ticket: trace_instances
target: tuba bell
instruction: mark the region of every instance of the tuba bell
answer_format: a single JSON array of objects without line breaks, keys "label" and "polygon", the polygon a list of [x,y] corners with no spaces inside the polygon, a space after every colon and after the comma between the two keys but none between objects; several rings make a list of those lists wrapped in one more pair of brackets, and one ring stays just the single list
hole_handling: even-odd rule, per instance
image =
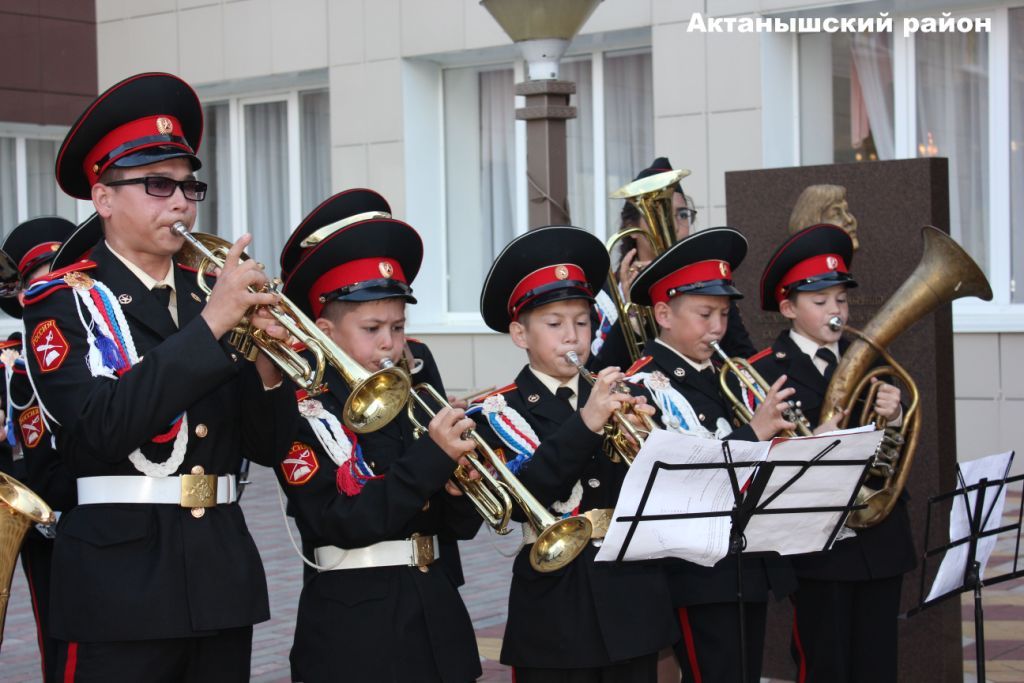
[{"label": "tuba bell", "polygon": [[[264,334],[245,319],[229,334],[229,343],[252,361],[261,349],[293,382],[312,396],[323,392],[325,387],[323,377],[328,364],[334,367],[351,389],[342,416],[346,426],[356,433],[368,433],[381,428],[397,416],[407,403],[410,387],[408,375],[396,367],[384,367],[373,373],[366,370],[342,350],[293,303],[280,293],[281,281],[275,278],[266,290],[279,295],[280,303],[267,309],[278,323],[294,338],[301,342],[314,357],[315,363],[311,364],[285,341],[274,339]],[[218,236],[192,232],[180,221],[171,226],[175,232],[185,238],[185,243],[175,256],[175,261],[196,271],[198,287],[209,296],[211,289],[204,277],[212,267],[222,267],[231,244]]]},{"label": "tuba bell", "polygon": [[[610,199],[625,199],[637,209],[647,224],[647,229],[632,227],[619,231],[607,240],[605,246],[610,253],[621,240],[634,235],[646,237],[652,246],[655,256],[659,256],[676,242],[675,223],[672,206],[674,187],[681,179],[689,175],[691,171],[679,169],[656,174],[634,181],[622,187],[610,195]],[[651,307],[638,305],[626,301],[624,293],[620,291],[620,282],[615,268],[609,268],[609,289],[632,361],[638,360],[642,355],[642,348],[645,341],[658,335],[658,328]]]},{"label": "tuba bell", "polygon": [[[836,409],[841,408],[847,413],[839,425],[841,429],[848,426],[853,406],[863,396],[864,405],[859,418],[861,425],[874,421],[881,427],[886,427],[871,411],[875,393],[870,389],[872,377],[895,376],[907,387],[910,399],[897,432],[889,436],[892,449],[876,454],[871,473],[884,479],[879,489],[862,486],[856,502],[868,507],[852,512],[846,525],[857,530],[875,526],[890,514],[905,486],[912,465],[920,430],[919,391],[911,376],[885,351],[891,342],[916,322],[939,307],[961,297],[974,296],[984,300],[992,299],[991,288],[983,272],[970,256],[952,239],[934,227],[926,226],[921,231],[924,244],[924,252],[918,265],[908,278],[875,315],[863,330],[843,326],[856,338],[843,355],[827,388],[820,418],[821,424],[832,418]],[[873,366],[880,355],[887,366]]]},{"label": "tuba bell", "polygon": [[47,504],[28,488],[12,477],[0,472],[0,645],[2,645],[5,620],[14,569],[22,542],[30,527],[35,524],[50,525],[55,522],[55,515]]}]

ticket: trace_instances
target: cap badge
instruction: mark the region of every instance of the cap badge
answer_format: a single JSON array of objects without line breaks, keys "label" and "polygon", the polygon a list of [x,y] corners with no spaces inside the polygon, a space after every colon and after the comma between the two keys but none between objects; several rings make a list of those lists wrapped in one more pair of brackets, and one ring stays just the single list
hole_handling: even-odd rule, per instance
[{"label": "cap badge", "polygon": [[173,130],[173,123],[169,118],[165,117],[159,117],[156,121],[156,128],[159,134],[170,134]]},{"label": "cap badge", "polygon": [[378,265],[378,269],[381,274],[384,278],[389,278],[393,275],[394,269],[393,265],[386,261],[381,261]]},{"label": "cap badge", "polygon": [[558,280],[566,280],[569,276],[569,272],[567,267],[563,265],[560,265],[555,268],[555,275]]},{"label": "cap badge", "polygon": [[58,251],[60,247],[60,243],[55,243],[51,245],[50,244],[50,249],[53,253],[54,252]]},{"label": "cap badge", "polygon": [[719,262],[719,269],[722,276],[724,278],[728,277],[728,265],[724,262]]},{"label": "cap badge", "polygon": [[838,266],[838,259],[834,256],[828,256],[826,260],[827,266],[830,270],[836,270]]}]

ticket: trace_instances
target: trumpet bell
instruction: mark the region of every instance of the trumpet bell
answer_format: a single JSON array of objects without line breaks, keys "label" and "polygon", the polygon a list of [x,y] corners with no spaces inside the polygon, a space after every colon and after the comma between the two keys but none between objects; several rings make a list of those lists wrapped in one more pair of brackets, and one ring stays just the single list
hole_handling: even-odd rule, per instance
[{"label": "trumpet bell", "polygon": [[582,551],[589,541],[593,532],[592,524],[588,518],[580,516],[574,516],[559,520],[549,526],[542,532],[534,543],[530,553],[530,563],[533,568],[542,573],[552,572],[562,568],[572,562]]},{"label": "trumpet bell", "polygon": [[344,423],[357,434],[364,434],[378,430],[397,416],[406,405],[410,394],[410,381],[405,372],[397,368],[386,368],[371,374],[354,385],[344,407]]},{"label": "trumpet bell", "polygon": [[2,644],[6,612],[10,593],[10,588],[17,557],[25,535],[33,524],[41,524],[48,525],[54,523],[55,517],[50,507],[36,494],[12,477],[0,472],[0,644]]}]

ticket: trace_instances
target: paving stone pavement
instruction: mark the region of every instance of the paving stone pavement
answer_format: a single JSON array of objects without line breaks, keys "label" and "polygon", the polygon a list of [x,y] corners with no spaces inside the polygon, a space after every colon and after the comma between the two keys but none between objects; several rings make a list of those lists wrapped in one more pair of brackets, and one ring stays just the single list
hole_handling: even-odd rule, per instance
[{"label": "paving stone pavement", "polygon": [[[285,530],[275,480],[268,470],[253,466],[252,483],[242,501],[249,527],[262,555],[269,584],[272,620],[254,627],[251,679],[257,683],[287,683],[289,679],[288,658],[301,582],[301,566]],[[476,628],[484,672],[481,682],[510,683],[511,672],[497,661],[507,610],[507,596],[511,573],[510,557],[518,546],[519,532],[500,538],[484,527],[475,539],[461,545],[466,584],[461,590]],[[1016,580],[985,588],[986,680],[995,682],[1024,681],[1024,582]],[[38,651],[27,586],[20,565],[15,571],[0,661],[0,680],[4,683],[34,683],[40,680]],[[964,636],[965,682],[975,682],[973,604],[969,596],[962,599]],[[999,542],[990,562],[989,575],[1011,568],[1016,548],[1010,538]],[[1007,517],[1015,517],[1021,498],[1018,493],[1007,498]]]}]

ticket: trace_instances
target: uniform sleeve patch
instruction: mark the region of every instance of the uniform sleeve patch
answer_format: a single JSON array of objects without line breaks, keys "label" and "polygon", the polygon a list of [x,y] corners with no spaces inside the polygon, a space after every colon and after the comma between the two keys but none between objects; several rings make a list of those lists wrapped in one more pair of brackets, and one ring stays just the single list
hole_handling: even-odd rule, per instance
[{"label": "uniform sleeve patch", "polygon": [[27,448],[34,448],[41,440],[45,432],[45,426],[38,406],[33,406],[22,412],[18,419],[22,444]]},{"label": "uniform sleeve patch", "polygon": [[37,325],[31,337],[32,349],[40,369],[43,373],[55,371],[61,367],[69,352],[69,346],[67,341],[57,325],[55,319],[50,319],[42,322]]},{"label": "uniform sleeve patch", "polygon": [[295,441],[286,457],[280,464],[285,478],[288,484],[297,486],[307,483],[319,469],[319,463],[313,448],[304,443]]}]

